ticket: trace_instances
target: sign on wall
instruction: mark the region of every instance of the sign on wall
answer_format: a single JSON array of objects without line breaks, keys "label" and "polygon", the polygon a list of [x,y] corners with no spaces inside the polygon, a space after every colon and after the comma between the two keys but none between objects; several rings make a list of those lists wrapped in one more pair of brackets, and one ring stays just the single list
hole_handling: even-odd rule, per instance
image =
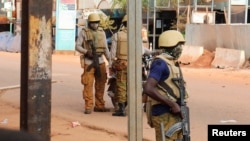
[{"label": "sign on wall", "polygon": [[56,22],[56,43],[55,41],[56,48],[54,49],[59,50],[75,50],[76,26],[76,0],[57,0]]},{"label": "sign on wall", "polygon": [[58,15],[59,14],[58,18],[59,22],[58,24],[58,28],[63,29],[75,29],[75,23],[76,15],[75,8],[76,10],[75,0],[60,0],[58,11],[59,9],[59,11]]},{"label": "sign on wall", "polygon": [[215,12],[206,12],[196,11],[192,11],[192,15],[191,19],[192,23],[203,23],[214,24],[215,22]]}]

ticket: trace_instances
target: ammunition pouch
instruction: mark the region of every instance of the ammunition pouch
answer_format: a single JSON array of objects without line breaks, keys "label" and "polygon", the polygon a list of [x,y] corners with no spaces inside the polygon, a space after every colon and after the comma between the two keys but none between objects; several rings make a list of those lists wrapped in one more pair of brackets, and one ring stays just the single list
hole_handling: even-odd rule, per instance
[{"label": "ammunition pouch", "polygon": [[119,60],[119,59],[115,61],[112,65],[113,69],[118,70],[116,71],[120,71],[123,70],[127,68],[127,60]]}]

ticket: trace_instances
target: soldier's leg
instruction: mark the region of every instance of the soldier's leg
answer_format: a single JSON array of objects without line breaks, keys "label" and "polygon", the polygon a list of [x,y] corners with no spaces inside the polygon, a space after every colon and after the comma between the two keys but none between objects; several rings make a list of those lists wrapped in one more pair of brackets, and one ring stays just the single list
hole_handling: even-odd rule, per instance
[{"label": "soldier's leg", "polygon": [[117,99],[118,103],[126,103],[127,101],[127,71],[125,70],[121,70],[123,71],[118,71],[117,76]]},{"label": "soldier's leg", "polygon": [[99,65],[100,67],[101,73],[101,77],[95,77],[95,107],[94,111],[99,112],[105,112],[109,111],[109,110],[105,108],[104,94],[106,82],[107,81],[106,64],[104,63]]},{"label": "soldier's leg", "polygon": [[[181,121],[180,117],[178,115],[174,115],[170,113],[166,113],[158,116],[153,116],[152,119],[153,125],[155,129],[156,139],[156,141],[162,141],[162,133],[160,125],[162,122],[164,125],[164,133],[172,126],[176,123]],[[183,132],[179,131],[175,133],[174,133],[171,138],[165,137],[165,140],[168,141],[174,141],[178,139],[182,139],[182,135],[181,133]]]},{"label": "soldier's leg", "polygon": [[117,71],[117,98],[118,106],[118,110],[117,110],[111,115],[116,116],[126,116],[126,111],[125,111],[127,100],[127,84],[126,86],[127,80],[126,82],[127,78],[127,73],[126,68],[125,70],[119,71]]},{"label": "soldier's leg", "polygon": [[[84,72],[82,76],[82,84],[84,85],[83,92],[83,98],[85,101],[85,114],[90,114],[93,107],[93,91],[94,75],[94,70],[92,67],[91,70],[87,72],[88,71],[84,71]],[[84,70],[86,70],[88,66],[88,65],[85,64]]]}]

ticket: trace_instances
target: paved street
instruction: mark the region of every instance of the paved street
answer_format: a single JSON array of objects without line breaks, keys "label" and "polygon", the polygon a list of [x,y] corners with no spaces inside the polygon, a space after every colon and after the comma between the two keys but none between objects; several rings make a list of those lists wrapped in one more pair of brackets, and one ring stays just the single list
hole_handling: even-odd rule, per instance
[{"label": "paved street", "polygon": [[[199,68],[195,68],[183,67],[183,72],[186,79],[190,97],[188,103],[190,107],[191,129],[191,135],[192,141],[207,141],[207,124],[249,124],[250,115],[249,106],[249,101],[250,97],[249,93],[250,77],[250,70],[242,70]],[[52,66],[52,136],[51,141],[74,141],[74,138],[78,137],[86,139],[88,141],[93,141],[100,140],[97,136],[107,136],[101,140],[125,141],[127,136],[127,126],[128,121],[127,117],[112,117],[112,112],[104,113],[93,113],[89,115],[82,114],[84,110],[81,90],[82,92],[82,86],[80,82],[80,77],[82,70],[80,67],[79,56],[69,55],[53,55]],[[20,96],[20,90],[18,86],[20,85],[20,53],[12,53],[0,52],[0,67],[1,75],[0,88],[14,88],[6,91],[0,91],[0,103],[3,103],[11,108],[14,108],[17,112],[10,116],[10,112],[0,110],[0,121],[5,118],[9,118],[9,123],[4,127],[19,127],[19,116],[18,111]],[[147,125],[145,115],[143,116],[143,135],[144,141],[154,141],[154,130]],[[79,121],[82,128],[72,128],[70,124],[73,121]],[[105,99],[107,103],[107,107],[112,108],[111,102],[108,96],[105,94]],[[96,136],[96,140],[92,138]]]},{"label": "paved street", "polygon": [[[83,125],[90,126],[98,129],[95,130],[107,130],[107,132],[120,132],[123,134],[120,136],[126,136],[127,132],[127,117],[113,117],[112,112],[102,113],[96,113],[94,112],[90,115],[84,115],[84,102],[82,98],[82,86],[80,82],[80,76],[82,72],[80,65],[79,56],[71,55],[52,55],[52,94],[52,116],[67,120],[70,124],[71,121],[79,121]],[[1,75],[0,88],[16,88],[5,91],[1,98],[9,102],[18,107],[19,107],[20,96],[19,98],[20,89],[17,87],[20,86],[20,53],[14,53],[0,52]],[[149,128],[149,127],[146,123],[146,118],[143,127],[144,125],[145,138],[154,139],[154,134],[152,134],[153,129]],[[105,93],[105,98],[107,107],[113,109],[109,96]]]}]

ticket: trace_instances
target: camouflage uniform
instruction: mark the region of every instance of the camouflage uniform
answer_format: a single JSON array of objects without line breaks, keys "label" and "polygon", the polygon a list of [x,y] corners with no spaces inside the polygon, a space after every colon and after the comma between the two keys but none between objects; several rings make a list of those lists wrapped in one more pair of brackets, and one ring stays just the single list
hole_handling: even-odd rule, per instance
[{"label": "camouflage uniform", "polygon": [[112,67],[116,72],[116,79],[117,91],[115,95],[115,98],[117,102],[119,107],[118,108],[113,115],[114,116],[125,116],[125,108],[127,101],[127,30],[128,29],[124,28],[122,30],[117,33],[113,35],[112,39],[111,54],[112,63]]},{"label": "camouflage uniform", "polygon": [[[179,115],[174,115],[170,113],[164,113],[164,114],[157,116],[152,116],[152,122],[154,129],[155,127],[156,137],[156,141],[162,141],[161,130],[160,124],[163,123],[164,128],[164,132],[176,123],[181,121],[181,117],[180,119]],[[166,141],[175,141],[177,139],[182,139],[182,132],[181,130],[179,131],[174,133],[171,137],[171,138],[166,137]]]},{"label": "camouflage uniform", "polygon": [[[177,99],[175,99],[180,97],[180,93],[179,90],[171,80],[177,76],[179,76],[179,70],[175,65],[175,61],[171,59],[171,57],[170,56],[165,54],[164,56],[163,54],[155,57],[157,58],[155,59],[159,58],[165,61],[170,71],[169,77],[164,81],[164,82],[168,84],[168,85],[172,90],[176,97],[176,98],[170,94],[165,91],[159,84],[157,88],[157,89],[160,94],[170,100],[174,102],[177,102]],[[155,128],[156,136],[156,141],[162,141],[162,133],[160,125],[162,122],[164,126],[164,133],[172,126],[176,123],[181,121],[182,120],[180,116],[179,115],[175,115],[169,112],[167,112],[160,115],[155,116],[153,115],[149,115],[148,117],[149,119],[148,120],[152,123],[149,123],[151,127]],[[166,141],[174,141],[178,139],[182,139],[182,131],[180,130],[172,135],[171,138],[166,137]],[[151,108],[156,105],[163,104],[160,102],[155,100],[150,97],[148,97],[148,101],[151,103],[150,108]],[[146,111],[149,112],[151,111]]]},{"label": "camouflage uniform", "polygon": [[[96,31],[92,30],[89,28],[84,28],[80,33],[76,42],[76,50],[84,55],[84,56],[81,61],[83,61],[84,66],[81,67],[84,69],[82,76],[81,74],[81,81],[84,86],[83,93],[83,98],[85,101],[85,110],[92,110],[94,101],[93,98],[93,84],[95,83],[94,87],[95,89],[95,104],[94,111],[100,111],[105,110],[105,102],[103,97],[105,88],[105,86],[107,79],[107,75],[105,62],[103,57],[104,54],[108,61],[110,58],[109,50],[107,44],[106,37],[105,33],[102,28],[98,28]],[[94,75],[95,69],[93,66],[89,71],[86,71],[89,65],[93,64],[93,58],[86,57],[87,51],[91,51],[91,47],[87,41],[92,40],[98,56],[101,75],[101,77],[98,77]]]},{"label": "camouflage uniform", "polygon": [[[177,84],[173,81],[179,79],[179,78],[183,79],[181,71],[178,64],[178,59],[182,52],[182,46],[185,42],[183,35],[179,31],[173,30],[169,30],[164,32],[159,36],[158,43],[159,49],[163,49],[163,51],[160,55],[155,58],[150,67],[150,72],[146,82],[143,87],[143,93],[147,94],[148,96],[146,108],[148,123],[150,127],[155,128],[156,141],[169,141],[182,140],[183,138],[182,130],[177,131],[170,137],[162,137],[162,132],[165,136],[166,131],[169,131],[170,127],[173,127],[173,125],[182,121],[180,114],[181,112],[181,104],[183,100],[187,98],[187,94],[186,91],[184,97],[181,97],[181,92],[180,85],[184,85],[184,83]],[[161,129],[161,125],[163,125],[163,132]]]}]

